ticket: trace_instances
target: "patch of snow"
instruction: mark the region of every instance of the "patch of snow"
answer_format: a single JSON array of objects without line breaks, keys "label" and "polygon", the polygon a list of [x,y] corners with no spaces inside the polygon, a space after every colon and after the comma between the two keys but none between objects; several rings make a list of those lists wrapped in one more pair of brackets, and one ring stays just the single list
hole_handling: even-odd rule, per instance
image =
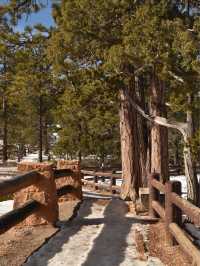
[{"label": "patch of snow", "polygon": [[10,211],[13,210],[13,205],[14,201],[12,200],[7,200],[9,201],[4,201],[0,202],[0,215],[1,217],[4,213],[5,214]]},{"label": "patch of snow", "polygon": [[[24,161],[37,162],[38,160],[38,152],[34,152],[36,153],[31,153],[24,157],[23,156],[22,163]],[[48,160],[48,156],[43,154],[43,158],[44,162],[46,160]]]},{"label": "patch of snow", "polygon": [[141,231],[148,230],[148,225],[139,224],[135,221],[131,214],[127,214],[127,207],[125,203],[119,199],[111,200],[105,205],[99,204],[90,199],[84,201],[80,208],[78,216],[69,224],[63,225],[60,232],[59,232],[37,251],[32,255],[24,265],[29,266],[41,266],[45,265],[52,266],[59,266],[63,265],[78,266],[128,266],[132,265],[137,266],[163,266],[159,259],[151,257],[150,256],[146,262],[138,259],[138,254],[134,240],[134,230],[139,227]]},{"label": "patch of snow", "polygon": [[[182,193],[184,194],[182,194],[183,198],[187,198],[187,186],[186,177],[183,175],[179,175],[181,176],[170,176],[170,180],[173,181],[177,181],[181,182],[182,189]],[[198,180],[200,180],[200,175],[198,175]]]}]

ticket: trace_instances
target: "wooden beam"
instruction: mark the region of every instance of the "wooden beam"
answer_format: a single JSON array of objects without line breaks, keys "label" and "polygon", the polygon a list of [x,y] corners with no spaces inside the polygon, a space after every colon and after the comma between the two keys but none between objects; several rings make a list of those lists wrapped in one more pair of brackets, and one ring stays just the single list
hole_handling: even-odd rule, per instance
[{"label": "wooden beam", "polygon": [[[109,191],[112,189],[113,190],[115,190],[119,192],[121,189],[121,187],[120,186],[114,185],[112,187],[108,184],[105,184],[95,183],[95,186],[99,188],[97,189],[103,189]],[[94,186],[94,181],[82,180],[82,183],[85,185]]]},{"label": "wooden beam", "polygon": [[104,177],[109,177],[107,178],[111,177],[116,179],[120,179],[122,178],[122,174],[118,174],[110,172],[99,172],[101,171],[97,172],[93,171],[81,170],[81,173],[85,175],[93,176]]},{"label": "wooden beam", "polygon": [[39,173],[36,171],[32,171],[22,175],[16,176],[7,180],[4,180],[0,181],[0,196],[5,196],[13,193],[21,189],[31,185],[37,182],[39,178]]},{"label": "wooden beam", "polygon": [[151,185],[159,191],[165,193],[165,185],[155,179],[154,179],[152,180],[151,181]]},{"label": "wooden beam", "polygon": [[157,212],[162,219],[164,222],[165,220],[165,210],[161,205],[160,203],[156,201],[152,201],[152,205],[153,209]]},{"label": "wooden beam", "polygon": [[16,209],[11,211],[4,215],[0,217],[0,234],[1,234],[7,231],[12,227],[16,225],[21,222],[40,208],[41,204],[38,202],[34,200],[31,200],[29,201],[20,207]]},{"label": "wooden beam", "polygon": [[196,246],[193,245],[193,244],[188,238],[184,232],[177,224],[173,223],[172,222],[169,226],[170,231],[175,238],[176,240],[184,251],[191,257],[192,257],[194,261],[196,266],[200,266],[200,250],[198,250]]},{"label": "wooden beam", "polygon": [[185,199],[181,198],[180,196],[175,193],[171,193],[171,199],[172,203],[178,207],[180,209],[193,221],[195,225],[200,226],[200,208],[197,207]]}]

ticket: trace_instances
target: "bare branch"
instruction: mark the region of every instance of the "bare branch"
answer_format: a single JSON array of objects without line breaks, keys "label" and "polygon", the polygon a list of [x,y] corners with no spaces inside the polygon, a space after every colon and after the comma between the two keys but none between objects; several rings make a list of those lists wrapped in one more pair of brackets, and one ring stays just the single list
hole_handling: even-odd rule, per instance
[{"label": "bare branch", "polygon": [[184,83],[184,80],[183,79],[172,72],[170,71],[168,71],[168,74],[179,82],[182,83]]},{"label": "bare branch", "polygon": [[162,126],[169,128],[177,129],[183,136],[185,143],[187,140],[187,135],[188,137],[187,129],[187,125],[188,124],[175,121],[172,121],[166,118],[158,116],[151,116],[144,111],[138,104],[134,102],[127,92],[125,90],[126,97],[128,97],[130,101],[131,104],[136,111],[145,118],[152,123],[155,123]]}]

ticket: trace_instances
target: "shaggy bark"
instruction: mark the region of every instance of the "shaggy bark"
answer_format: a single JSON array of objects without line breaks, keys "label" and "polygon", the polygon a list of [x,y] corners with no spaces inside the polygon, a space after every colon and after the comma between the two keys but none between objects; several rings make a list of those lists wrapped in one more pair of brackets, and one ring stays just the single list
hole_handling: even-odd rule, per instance
[{"label": "shaggy bark", "polygon": [[[179,131],[182,134],[184,142],[184,156],[185,174],[187,182],[188,183],[190,183],[190,191],[188,195],[188,200],[190,200],[193,204],[198,205],[197,201],[198,197],[198,192],[197,187],[198,189],[197,183],[197,179],[193,166],[192,154],[190,146],[188,142],[190,138],[191,131],[189,130],[191,126],[189,126],[188,121],[185,123],[174,121],[170,121],[170,120],[163,117],[157,116],[154,117],[147,114],[145,112],[140,106],[136,104],[133,99],[130,98],[130,101],[133,108],[139,113],[153,124],[155,124],[166,127],[175,129]],[[127,98],[128,96],[128,92],[127,92],[125,92]]]},{"label": "shaggy bark", "polygon": [[129,92],[128,97],[124,89],[120,89],[120,101],[121,99],[120,118],[121,151],[122,163],[122,172],[123,180],[121,190],[121,198],[125,200],[130,199],[135,202],[139,195],[139,188],[141,185],[141,180],[140,157],[138,141],[137,120],[137,115],[135,111],[130,102],[130,97],[134,102],[135,96],[134,79],[129,81],[128,92]]},{"label": "shaggy bark", "polygon": [[[194,123],[192,111],[188,110],[187,113],[187,132],[188,132],[186,141],[184,142],[186,143],[184,147],[184,159],[185,171],[187,174],[187,194],[188,200],[190,200],[193,204],[198,205],[198,199],[199,195],[198,182],[196,171],[196,166],[194,161],[193,160],[191,150],[188,142],[194,135]],[[192,103],[192,99],[191,95],[188,95],[188,104],[191,105]]]},{"label": "shaggy bark", "polygon": [[[147,187],[148,186],[148,182],[147,178],[149,173],[149,159],[148,154],[149,142],[148,129],[147,122],[143,117],[138,114],[137,113],[138,131],[139,140],[140,154],[141,173],[142,177],[142,185],[143,187]],[[136,80],[137,84],[137,88],[138,102],[139,102],[142,109],[144,110],[146,109],[145,102],[145,95],[143,82],[141,78],[137,78]]]},{"label": "shaggy bark", "polygon": [[[156,124],[153,124],[151,128],[151,173],[155,172],[160,174],[161,183],[167,181],[169,177],[168,168],[168,130],[166,127],[160,126]],[[164,89],[164,83],[158,79],[154,72],[152,79],[151,89],[150,102],[150,112],[151,116],[155,117],[158,116],[166,116],[165,104],[164,97],[165,92]]]}]

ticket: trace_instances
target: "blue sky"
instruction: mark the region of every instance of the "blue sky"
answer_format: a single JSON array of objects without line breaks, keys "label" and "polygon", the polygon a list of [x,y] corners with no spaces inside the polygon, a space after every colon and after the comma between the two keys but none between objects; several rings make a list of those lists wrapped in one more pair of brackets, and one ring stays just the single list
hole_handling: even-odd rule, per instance
[{"label": "blue sky", "polygon": [[[48,27],[54,24],[53,17],[52,19],[51,12],[51,0],[43,0],[42,3],[46,4],[48,3],[47,7],[44,8],[37,13],[34,13],[27,16],[28,15],[24,15],[16,27],[16,31],[23,31],[24,27],[28,25],[31,26],[40,23]],[[0,0],[0,4],[6,3],[8,1],[6,0]]]},{"label": "blue sky", "polygon": [[[23,31],[24,27],[28,25],[32,26],[36,24],[40,23],[48,27],[52,26],[54,23],[53,19],[51,15],[51,2],[52,1],[48,0],[48,6],[42,9],[37,13],[30,14],[29,16],[25,15],[23,17],[19,22],[16,28],[17,31]],[[46,4],[46,0],[44,0],[45,5]]]}]

